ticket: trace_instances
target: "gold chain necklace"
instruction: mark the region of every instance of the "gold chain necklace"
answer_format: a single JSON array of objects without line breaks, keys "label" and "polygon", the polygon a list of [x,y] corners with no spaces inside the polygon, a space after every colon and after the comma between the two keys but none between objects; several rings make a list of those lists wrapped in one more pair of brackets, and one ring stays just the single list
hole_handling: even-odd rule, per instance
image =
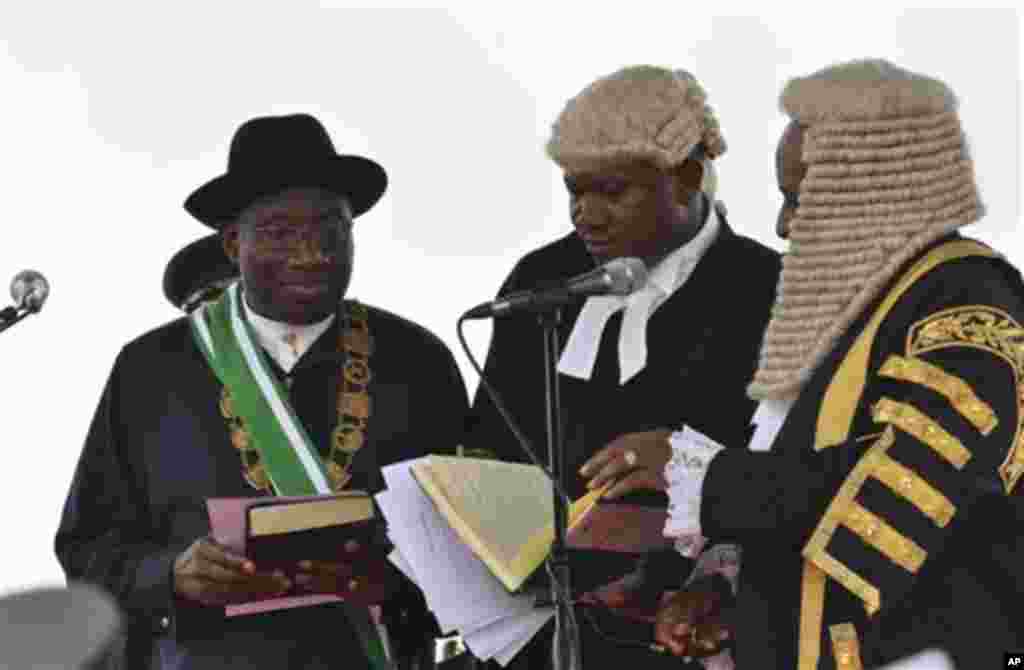
[{"label": "gold chain necklace", "polygon": [[[338,394],[338,422],[331,434],[329,455],[324,461],[332,491],[341,491],[351,480],[351,466],[355,456],[365,443],[365,436],[372,408],[368,388],[372,375],[369,365],[369,359],[373,349],[373,343],[368,324],[368,311],[364,305],[354,301],[345,301],[345,323],[340,330],[338,345],[345,354]],[[220,410],[228,425],[231,442],[240,455],[244,479],[255,489],[273,493],[271,483],[242,418],[235,413],[229,391],[225,385],[221,391]]]}]

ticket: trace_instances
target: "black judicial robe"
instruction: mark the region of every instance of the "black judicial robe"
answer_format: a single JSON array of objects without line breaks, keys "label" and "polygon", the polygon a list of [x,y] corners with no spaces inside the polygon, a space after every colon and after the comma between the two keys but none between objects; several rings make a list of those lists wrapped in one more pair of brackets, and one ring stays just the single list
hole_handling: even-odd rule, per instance
[{"label": "black judicial robe", "polygon": [[[584,480],[575,473],[589,457],[620,434],[687,425],[724,444],[745,446],[755,405],[744,393],[756,367],[761,339],[769,317],[781,268],[778,252],[734,233],[723,219],[718,234],[686,282],[653,313],[647,325],[648,358],[645,368],[624,385],[620,385],[617,346],[623,312],[616,313],[605,328],[591,381],[560,375],[569,495],[575,499],[585,493]],[[545,403],[542,332],[533,316],[520,314],[496,320],[484,373],[546,463]],[[580,238],[572,233],[521,258],[498,295],[532,288],[547,280],[573,276],[595,267]],[[466,446],[490,451],[503,460],[528,461],[482,387],[476,393]],[[579,619],[584,667],[622,667],[618,663],[645,663],[644,667],[680,667],[679,660],[625,645],[612,645],[597,637],[581,612]],[[672,550],[648,560],[648,574],[657,571],[667,587],[678,588],[692,570],[692,562]],[[608,576],[610,563],[592,552],[572,552],[573,584],[594,586]],[[514,668],[541,668],[550,663],[550,625],[512,662]],[[619,637],[652,641],[651,627],[616,628],[617,621],[601,619],[600,628]],[[559,347],[564,347],[585,300],[581,298],[565,309],[559,333]]]},{"label": "black judicial robe", "polygon": [[[114,595],[127,617],[123,667],[192,670],[232,668],[369,668],[358,641],[337,603],[225,620],[221,609],[175,604],[171,566],[176,556],[210,530],[205,507],[206,498],[259,495],[243,479],[241,462],[219,409],[221,386],[195,344],[187,321],[184,317],[148,333],[125,346],[117,358],[93,420],[64,509],[54,546],[68,579],[94,582]],[[428,330],[384,310],[368,307],[370,332],[374,340],[369,388],[373,406],[365,444],[354,458],[351,488],[376,492],[384,488],[380,466],[430,453],[452,452],[461,441],[468,404],[464,383],[450,350]],[[338,318],[293,367],[290,395],[298,416],[317,444],[326,446],[337,419],[336,400],[343,354],[337,350]],[[384,607],[394,643],[408,652],[435,628],[418,588],[405,581],[399,595]],[[282,374],[270,356],[266,357],[278,374]]]},{"label": "black judicial robe", "polygon": [[[712,461],[704,483],[701,514],[704,531],[741,543],[744,552],[735,632],[738,666],[776,670],[877,667],[927,648],[946,649],[960,670],[1003,667],[1003,651],[1024,649],[1024,507],[1019,484],[1010,496],[996,471],[1010,454],[1021,454],[1021,407],[1024,389],[1024,290],[1018,272],[1002,259],[971,257],[947,261],[918,279],[888,313],[872,342],[863,392],[856,404],[848,440],[816,451],[813,446],[825,394],[844,359],[889,289],[850,327],[804,387],[768,453],[727,449]],[[803,651],[812,658],[799,665],[801,597],[805,611],[821,609],[821,627],[803,636]],[[822,597],[804,586],[802,551],[827,577]],[[995,416],[999,422],[987,436],[970,420]],[[843,375],[835,388],[851,389]],[[971,406],[973,396],[989,407]]]}]

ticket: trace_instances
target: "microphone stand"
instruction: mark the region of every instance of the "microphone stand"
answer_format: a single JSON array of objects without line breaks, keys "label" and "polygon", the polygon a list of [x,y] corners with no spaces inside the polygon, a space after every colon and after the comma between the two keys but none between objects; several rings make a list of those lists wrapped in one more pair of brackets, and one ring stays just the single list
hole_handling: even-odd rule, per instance
[{"label": "microphone stand", "polygon": [[553,643],[553,670],[581,670],[579,633],[573,610],[569,560],[566,534],[568,523],[568,502],[559,492],[566,490],[565,460],[557,366],[559,338],[557,329],[562,317],[560,306],[554,305],[538,311],[538,319],[543,332],[545,376],[546,428],[550,471],[554,482],[552,488],[554,516],[554,537],[550,553],[546,561],[550,582],[550,599],[555,608],[555,631]]},{"label": "microphone stand", "polygon": [[0,311],[0,334],[4,331],[17,323],[33,312],[33,310],[27,309],[19,314],[17,309],[13,307],[8,307]]}]

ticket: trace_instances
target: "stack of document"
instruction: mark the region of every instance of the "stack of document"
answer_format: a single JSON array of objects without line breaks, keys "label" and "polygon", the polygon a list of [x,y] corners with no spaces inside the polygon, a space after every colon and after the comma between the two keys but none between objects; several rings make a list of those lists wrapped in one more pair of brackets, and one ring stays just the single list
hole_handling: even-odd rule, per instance
[{"label": "stack of document", "polygon": [[553,608],[537,608],[533,594],[512,594],[452,528],[412,472],[412,466],[427,459],[415,459],[384,467],[383,473],[387,489],[374,496],[388,524],[388,535],[395,548],[389,558],[406,576],[420,587],[444,634],[460,633],[464,643],[477,658],[485,661],[493,659],[503,666],[507,665],[546,624],[554,615]]}]

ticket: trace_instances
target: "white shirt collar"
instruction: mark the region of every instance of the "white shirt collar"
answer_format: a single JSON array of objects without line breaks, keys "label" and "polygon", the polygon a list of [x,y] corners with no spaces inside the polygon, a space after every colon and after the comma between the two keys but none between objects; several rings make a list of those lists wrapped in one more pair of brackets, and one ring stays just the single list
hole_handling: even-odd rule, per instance
[{"label": "white shirt collar", "polygon": [[660,290],[666,298],[682,287],[712,242],[716,239],[721,225],[717,210],[709,205],[710,211],[704,225],[693,239],[672,252],[651,269],[648,275],[648,283]]},{"label": "white shirt collar", "polygon": [[718,235],[721,225],[717,208],[711,205],[705,224],[694,238],[665,257],[649,271],[646,286],[628,296],[596,296],[588,298],[576,322],[561,356],[558,369],[563,374],[587,380],[591,378],[604,328],[610,316],[622,308],[626,309],[619,344],[620,380],[623,384],[646,366],[646,324],[652,314],[672,295],[684,285],[707,250]]},{"label": "white shirt collar", "polygon": [[[314,324],[294,325],[269,319],[256,313],[248,305],[243,293],[242,303],[245,315],[252,327],[261,345],[286,373],[290,373],[297,362],[312,345],[329,327],[335,318],[334,313]],[[287,340],[294,335],[294,348]]]},{"label": "white shirt collar", "polygon": [[780,399],[765,399],[760,402],[750,422],[755,425],[755,431],[751,438],[748,448],[753,451],[769,451],[782,427],[795,401],[794,397]]}]

